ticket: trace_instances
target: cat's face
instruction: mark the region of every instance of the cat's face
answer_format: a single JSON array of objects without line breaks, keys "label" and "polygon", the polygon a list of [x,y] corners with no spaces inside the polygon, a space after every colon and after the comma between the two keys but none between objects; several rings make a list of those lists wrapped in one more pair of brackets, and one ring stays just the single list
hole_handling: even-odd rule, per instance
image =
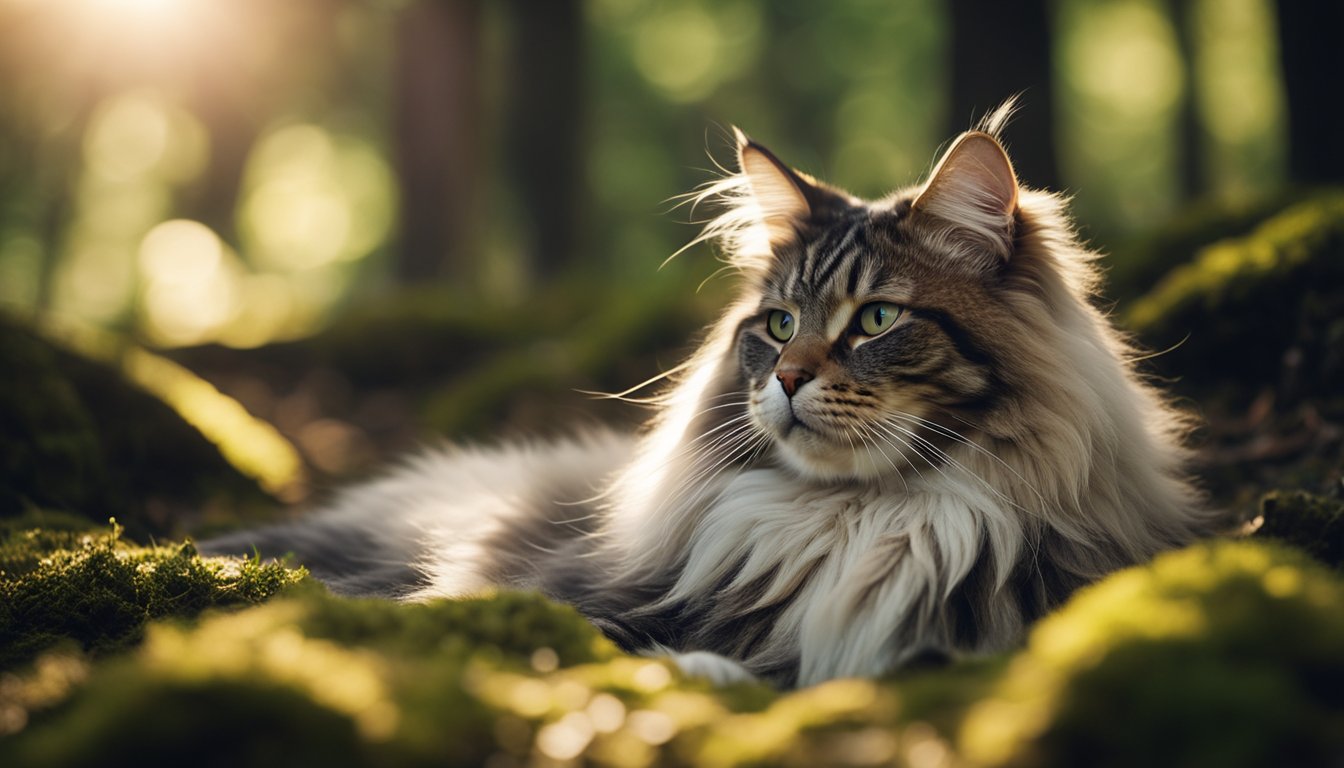
[{"label": "cat's face", "polygon": [[[758,281],[759,305],[738,330],[736,350],[753,426],[773,441],[778,458],[802,475],[822,479],[868,479],[928,471],[947,436],[965,431],[965,417],[989,406],[1000,390],[992,335],[999,312],[989,283],[1009,250],[1016,185],[1005,156],[992,139],[980,133],[974,156],[957,157],[955,146],[927,187],[875,203],[861,202],[792,173],[755,145],[744,147],[743,167],[758,198],[767,194],[790,211],[775,213],[769,255]],[[760,152],[767,162],[753,162],[749,152]],[[1002,167],[985,167],[1000,157]],[[966,221],[949,222],[949,213]]]}]

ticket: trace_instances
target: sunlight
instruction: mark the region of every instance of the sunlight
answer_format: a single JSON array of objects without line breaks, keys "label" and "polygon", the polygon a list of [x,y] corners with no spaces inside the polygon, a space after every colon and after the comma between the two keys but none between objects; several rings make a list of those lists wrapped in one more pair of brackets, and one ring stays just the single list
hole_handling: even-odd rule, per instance
[{"label": "sunlight", "polygon": [[139,248],[139,264],[147,285],[143,299],[148,334],[158,342],[171,346],[203,342],[235,315],[238,301],[238,266],[216,234],[202,223],[186,220],[173,220],[158,225],[146,235]]},{"label": "sunlight", "polygon": [[182,4],[179,0],[84,0],[91,7],[135,13],[148,14],[155,14],[171,12]]},{"label": "sunlight", "polygon": [[362,258],[385,242],[393,224],[395,205],[394,181],[390,170],[377,152],[361,140],[335,136],[313,125],[293,125],[276,131],[260,141],[248,163],[247,188],[239,213],[243,249],[253,263],[263,269],[296,272]]},{"label": "sunlight", "polygon": [[209,153],[209,141],[206,129],[195,116],[173,104],[156,92],[148,90],[134,90],[113,96],[99,104],[84,135],[83,148],[85,162],[90,171],[110,181],[129,181],[152,175],[171,181],[188,181],[196,177],[204,167]]},{"label": "sunlight", "polygon": [[194,10],[191,6],[198,5],[199,1],[189,0],[78,0],[77,4],[83,6],[87,11],[115,14],[124,18],[130,17],[142,22],[147,21],[171,21],[184,16]]}]

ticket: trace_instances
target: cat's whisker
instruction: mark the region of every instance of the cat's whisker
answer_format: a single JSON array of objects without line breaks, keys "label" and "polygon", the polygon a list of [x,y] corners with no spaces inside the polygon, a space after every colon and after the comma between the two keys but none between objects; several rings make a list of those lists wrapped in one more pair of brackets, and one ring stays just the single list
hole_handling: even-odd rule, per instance
[{"label": "cat's whisker", "polygon": [[[749,443],[754,427],[747,423],[718,441],[711,448],[720,454],[709,466],[699,469],[676,493],[658,505],[660,510],[681,501],[686,498],[695,498],[729,465],[738,458],[742,448]],[[692,486],[696,486],[694,492],[687,492]]]},{"label": "cat's whisker", "polygon": [[[674,462],[691,454],[699,452],[703,447],[695,444],[717,431],[733,424],[742,422],[749,418],[749,414],[744,413],[735,417],[700,435],[687,441],[687,445],[669,457],[656,468],[660,470],[668,467]],[[616,486],[609,482],[605,488],[591,497],[575,501],[565,501],[553,500],[552,503],[561,506],[585,506],[598,503],[612,494]],[[696,416],[702,415],[712,410],[720,408],[746,405],[747,401],[741,401],[714,406],[701,410]],[[741,393],[724,393],[721,397]]]},{"label": "cat's whisker", "polygon": [[[893,443],[892,440],[880,434],[868,424],[860,422],[859,426],[868,434],[875,443],[882,443],[893,449],[899,457],[903,458],[912,471],[923,481],[923,476],[919,469],[909,457],[906,452]],[[902,472],[892,463],[893,470],[903,477],[901,481],[906,482]],[[914,450],[909,444],[897,437],[900,442],[910,451]],[[885,452],[879,445],[879,452],[885,456]],[[905,487],[908,493],[908,483]]]},{"label": "cat's whisker", "polygon": [[[970,448],[995,461],[1012,474],[1037,496],[1041,503],[1045,504],[1045,498],[1036,487],[1032,484],[1014,467],[992,452],[961,434],[950,428],[933,421],[902,411],[895,411],[888,415],[896,418],[908,420],[952,439]],[[976,428],[963,420],[967,425]]]},{"label": "cat's whisker", "polygon": [[[732,454],[737,444],[744,439],[753,428],[744,418],[735,424],[727,424],[722,426],[734,426],[731,430],[717,437],[711,442],[701,446],[687,456],[683,454],[682,458],[687,458],[686,464],[691,467],[697,467],[693,476],[678,490],[678,494]],[[704,459],[715,456],[713,462],[705,466]]]},{"label": "cat's whisker", "polygon": [[[876,462],[873,457],[872,451],[872,447],[869,441],[865,440],[858,430],[852,423],[848,425],[849,433],[846,434],[846,438],[850,444],[852,452],[854,446],[853,439],[851,439],[849,432],[858,438],[869,458],[869,462],[876,468]],[[908,484],[903,474],[896,465],[880,446],[877,453],[882,456],[892,468],[893,472],[901,481],[904,491],[908,493],[909,489]]]},{"label": "cat's whisker", "polygon": [[[914,463],[908,454],[917,452],[909,443],[898,435],[881,433],[875,428],[875,424],[865,423],[861,425],[865,432],[871,436],[875,443],[883,444],[895,451],[897,455],[905,461],[911,470],[915,472],[918,477],[923,481],[923,475],[918,466]],[[896,443],[900,443],[899,447]]]},{"label": "cat's whisker", "polygon": [[[981,476],[924,437],[905,427],[893,422],[878,422],[884,428],[894,428],[909,436],[911,440],[916,441],[936,457],[952,465],[982,485],[992,494],[1011,506],[1029,515],[1036,514],[1031,510],[1025,507],[1000,491]],[[937,464],[925,457],[926,461],[948,480],[953,480]]]},{"label": "cat's whisker", "polygon": [[611,399],[640,404],[659,404],[665,401],[661,396],[650,398],[628,398],[631,394],[677,374],[689,368],[693,361],[689,360],[643,381],[621,392],[615,393],[609,393],[579,389],[573,391],[599,399]]},{"label": "cat's whisker", "polygon": [[[890,415],[897,419],[909,420],[912,424],[925,426],[931,430],[948,437],[964,445],[995,461],[1015,477],[1029,490],[1034,494],[1043,505],[1046,503],[1044,496],[1024,477],[1014,467],[992,452],[951,429],[926,419],[904,412],[897,412]],[[955,461],[951,456],[944,451],[939,451],[950,460]],[[924,442],[933,447],[932,443],[921,437]]]}]

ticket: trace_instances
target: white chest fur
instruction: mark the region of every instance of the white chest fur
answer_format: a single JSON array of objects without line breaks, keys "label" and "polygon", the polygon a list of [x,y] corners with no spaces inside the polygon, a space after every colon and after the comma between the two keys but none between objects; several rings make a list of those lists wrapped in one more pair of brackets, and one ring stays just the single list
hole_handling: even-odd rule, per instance
[{"label": "white chest fur", "polygon": [[692,601],[710,599],[732,600],[744,611],[786,604],[770,635],[768,652],[798,657],[800,685],[839,676],[880,674],[919,650],[929,615],[971,571],[988,543],[998,563],[1012,563],[1022,540],[1016,522],[987,497],[946,476],[890,492],[869,486],[816,486],[774,469],[748,470],[728,480],[700,518],[689,541],[685,567],[669,599]]}]

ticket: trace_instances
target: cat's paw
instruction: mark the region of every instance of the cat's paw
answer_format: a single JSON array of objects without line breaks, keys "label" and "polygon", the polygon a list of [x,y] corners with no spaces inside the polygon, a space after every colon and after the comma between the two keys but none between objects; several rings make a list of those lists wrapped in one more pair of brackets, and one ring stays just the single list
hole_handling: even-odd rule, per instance
[{"label": "cat's paw", "polygon": [[708,651],[694,651],[682,653],[670,653],[670,658],[685,675],[706,680],[717,687],[747,682],[761,682],[754,674],[739,662]]}]

